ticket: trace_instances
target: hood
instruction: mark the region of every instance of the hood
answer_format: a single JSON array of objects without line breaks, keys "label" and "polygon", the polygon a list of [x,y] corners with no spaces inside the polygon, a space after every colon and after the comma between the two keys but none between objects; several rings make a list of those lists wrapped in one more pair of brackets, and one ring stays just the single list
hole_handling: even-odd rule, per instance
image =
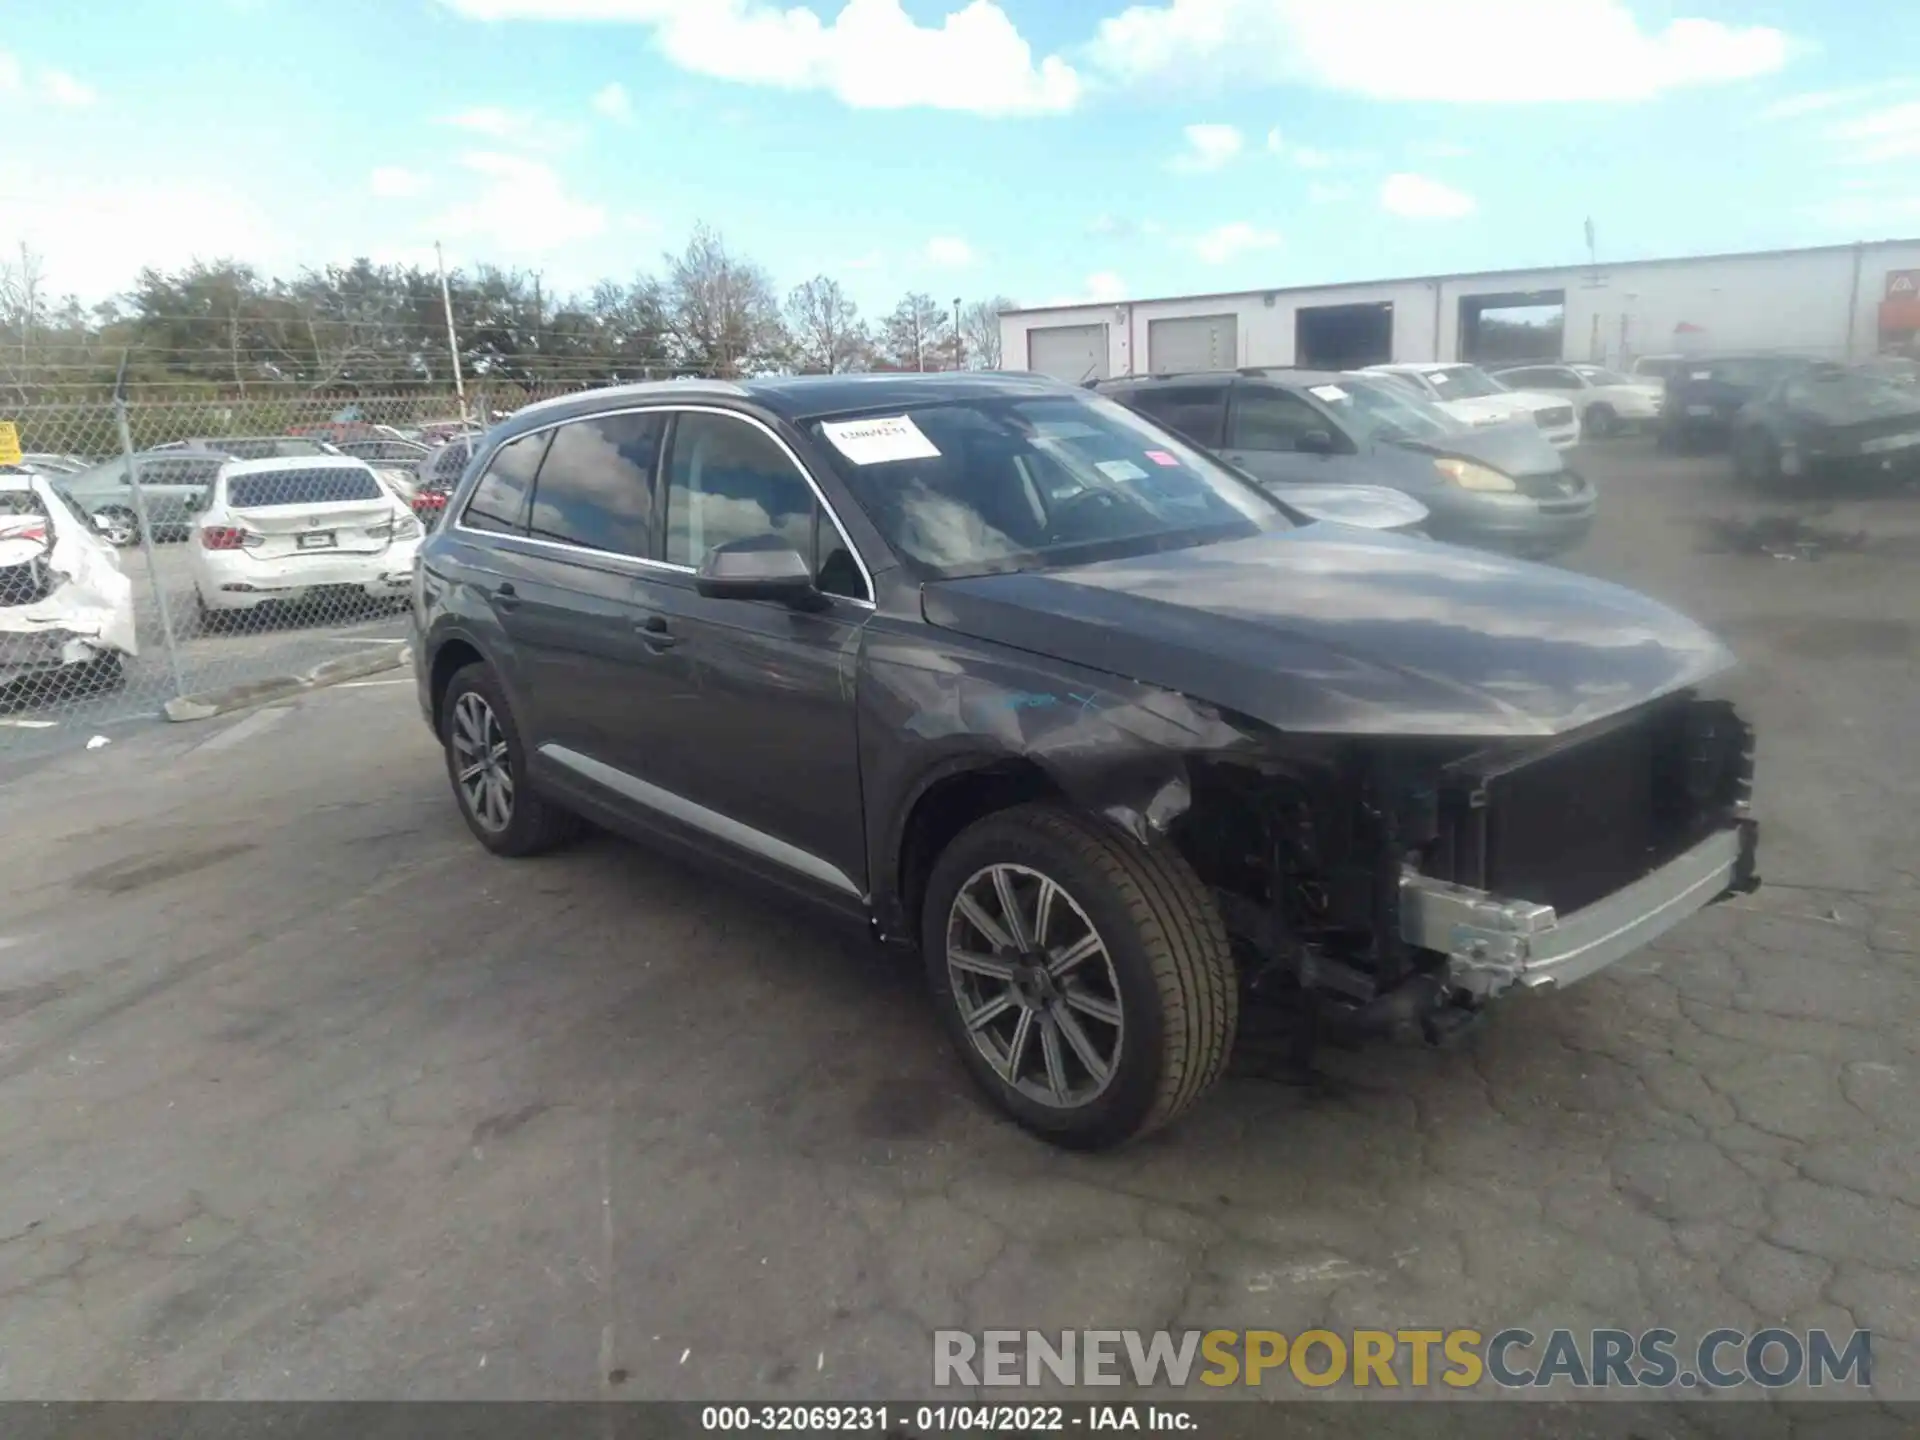
[{"label": "hood", "polygon": [[1531,419],[1508,420],[1504,423],[1468,427],[1441,439],[1412,437],[1391,442],[1398,448],[1426,455],[1457,457],[1481,463],[1510,476],[1520,477],[1554,474],[1566,468],[1561,452],[1548,441]]},{"label": "hood", "polygon": [[935,626],[1182,693],[1295,733],[1493,738],[1555,735],[1703,680],[1732,664],[1731,654],[1706,629],[1644,596],[1572,572],[1402,536],[1317,524],[1232,542],[1071,568],[931,582],[923,588],[924,617]]},{"label": "hood", "polygon": [[1534,410],[1541,407],[1528,404],[1525,397],[1517,393],[1465,398],[1442,398],[1433,402],[1459,418],[1482,423],[1495,422],[1521,416],[1530,416]]},{"label": "hood", "polygon": [[1517,412],[1529,415],[1548,409],[1572,409],[1573,401],[1566,396],[1530,391],[1513,391],[1505,398],[1513,402],[1517,408]]},{"label": "hood", "polygon": [[1314,484],[1266,483],[1261,488],[1283,504],[1315,521],[1333,522],[1365,530],[1402,530],[1416,528],[1429,518],[1428,508],[1404,492],[1380,486],[1356,484]]}]

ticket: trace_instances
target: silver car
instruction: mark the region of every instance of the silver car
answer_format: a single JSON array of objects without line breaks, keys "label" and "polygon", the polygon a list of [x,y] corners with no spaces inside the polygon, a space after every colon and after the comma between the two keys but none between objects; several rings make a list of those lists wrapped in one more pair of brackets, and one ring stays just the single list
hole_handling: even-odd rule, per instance
[{"label": "silver car", "polygon": [[[134,455],[144,507],[154,540],[185,539],[191,530],[193,506],[203,499],[227,455],[170,449]],[[136,503],[133,487],[133,469],[123,455],[63,480],[63,489],[95,519],[102,534],[117,547],[138,542],[140,505]]]}]

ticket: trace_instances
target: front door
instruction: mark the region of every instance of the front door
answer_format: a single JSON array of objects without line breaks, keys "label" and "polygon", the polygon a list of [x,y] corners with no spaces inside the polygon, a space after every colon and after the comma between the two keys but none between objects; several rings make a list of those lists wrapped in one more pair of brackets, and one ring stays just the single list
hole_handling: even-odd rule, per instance
[{"label": "front door", "polygon": [[[1283,484],[1317,484],[1367,481],[1366,467],[1343,429],[1299,396],[1279,387],[1255,382],[1242,382],[1233,386],[1223,457],[1262,481]],[[1314,447],[1322,440],[1333,453],[1322,453]]]},{"label": "front door", "polygon": [[[671,567],[659,594],[674,651],[690,668],[694,692],[670,713],[675,734],[661,752],[672,764],[647,770],[647,778],[700,810],[683,818],[780,869],[847,899],[866,893],[864,835],[853,699],[861,631],[872,612],[866,578],[792,453],[759,422],[730,412],[687,410],[677,414],[669,440],[661,556]],[[703,598],[692,574],[712,546],[766,533],[779,536],[811,561],[826,597],[822,608],[804,611],[779,602]]]}]

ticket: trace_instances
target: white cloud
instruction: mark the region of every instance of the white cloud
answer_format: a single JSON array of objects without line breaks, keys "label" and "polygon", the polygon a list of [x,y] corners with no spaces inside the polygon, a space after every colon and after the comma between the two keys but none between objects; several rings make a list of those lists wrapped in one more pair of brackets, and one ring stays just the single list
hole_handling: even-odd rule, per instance
[{"label": "white cloud", "polygon": [[961,268],[973,264],[977,257],[968,242],[962,238],[951,236],[936,236],[929,241],[926,247],[926,258],[936,265],[949,268]]},{"label": "white cloud", "polygon": [[1752,77],[1779,70],[1788,57],[1788,38],[1777,29],[1678,17],[1657,30],[1644,29],[1623,0],[1459,0],[1443,5],[1405,0],[1165,0],[1137,4],[1101,22],[1089,53],[1094,68],[1123,81],[1182,82],[1206,89],[1233,82],[1260,85],[1293,80],[1375,99],[1483,103],[1530,103],[1641,99],[1672,89]]},{"label": "white cloud", "polygon": [[1428,176],[1403,172],[1388,176],[1382,183],[1379,194],[1380,204],[1389,212],[1403,217],[1443,219],[1464,217],[1474,212],[1478,205],[1472,196]]},{"label": "white cloud", "polygon": [[58,108],[80,108],[93,104],[98,98],[97,90],[65,71],[50,67],[34,69],[9,52],[0,51],[0,96],[28,97]]},{"label": "white cloud", "polygon": [[1182,129],[1186,149],[1171,162],[1173,168],[1190,172],[1212,171],[1223,167],[1239,156],[1244,148],[1244,136],[1235,126],[1215,123],[1189,124]]},{"label": "white cloud", "polygon": [[1114,304],[1124,301],[1127,295],[1126,284],[1117,273],[1109,270],[1088,275],[1077,293],[1052,296],[1042,303],[1045,308],[1098,304]]},{"label": "white cloud", "polygon": [[557,170],[538,159],[503,152],[479,151],[461,155],[459,164],[474,178],[473,195],[432,220],[433,233],[461,243],[463,251],[480,259],[533,257],[606,233],[609,219],[605,207],[571,196]]},{"label": "white cloud", "polygon": [[[57,294],[73,293],[89,304],[126,290],[144,265],[168,271],[196,260],[238,259],[267,269],[292,260],[290,237],[235,185],[189,173],[170,173],[163,179],[122,178],[108,183],[79,178],[52,165],[30,165],[0,157],[0,195],[32,197],[32,205],[14,209],[5,228],[8,245],[25,244],[44,260],[48,289]],[[137,226],[126,223],[129,215],[141,217]]]},{"label": "white cloud", "polygon": [[1338,168],[1347,168],[1369,162],[1373,157],[1366,151],[1329,149],[1289,142],[1278,127],[1268,131],[1265,145],[1269,151],[1286,159],[1301,169],[1320,171]]},{"label": "white cloud", "polygon": [[427,178],[418,172],[397,166],[382,166],[374,169],[369,176],[369,189],[374,196],[385,198],[404,198],[417,195],[426,188]]},{"label": "white cloud", "polygon": [[90,105],[98,98],[97,90],[63,71],[51,68],[42,74],[40,86],[42,95],[51,103],[64,108],[78,108]]},{"label": "white cloud", "polygon": [[516,109],[494,104],[484,104],[441,117],[441,123],[501,144],[515,145],[525,149],[552,152],[569,148],[581,139],[584,132],[582,126],[551,120],[531,110]]},{"label": "white cloud", "polygon": [[1470,157],[1472,152],[1468,146],[1449,140],[1414,141],[1408,148],[1412,155],[1425,159],[1457,160]]},{"label": "white cloud", "polygon": [[1307,196],[1310,203],[1317,204],[1337,203],[1351,198],[1354,193],[1353,187],[1347,184],[1315,180],[1308,183]]},{"label": "white cloud", "polygon": [[1903,90],[1911,90],[1913,81],[1902,78],[1836,89],[1796,93],[1772,102],[1759,112],[1759,119],[1766,121],[1774,121],[1830,112],[1834,110],[1859,105],[1876,97]]},{"label": "white cloud", "polygon": [[1852,163],[1873,164],[1920,157],[1920,102],[1905,102],[1834,124],[1826,133],[1838,143],[1838,158]]},{"label": "white cloud", "polygon": [[629,122],[633,115],[631,100],[626,88],[616,81],[605,86],[594,95],[591,102],[592,109],[602,117],[622,123]]},{"label": "white cloud", "polygon": [[1280,234],[1243,221],[1225,223],[1199,236],[1192,244],[1200,258],[1211,264],[1223,264],[1244,254],[1275,247],[1280,243]]},{"label": "white cloud", "polygon": [[1031,114],[1070,111],[1080,100],[1084,84],[1075,69],[1059,56],[1039,57],[994,0],[971,0],[935,26],[917,24],[896,0],[846,0],[829,22],[812,9],[757,0],[439,0],[458,14],[480,21],[625,22],[648,27],[660,52],[682,69],[727,80],[791,90],[824,90],[853,108],[894,109],[920,106],[986,114]]}]

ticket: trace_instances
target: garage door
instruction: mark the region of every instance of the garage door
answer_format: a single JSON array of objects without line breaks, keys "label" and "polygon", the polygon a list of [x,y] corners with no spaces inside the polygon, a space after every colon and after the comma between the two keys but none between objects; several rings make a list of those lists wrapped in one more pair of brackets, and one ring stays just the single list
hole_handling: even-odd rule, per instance
[{"label": "garage door", "polygon": [[1110,375],[1108,325],[1103,324],[1035,328],[1028,331],[1028,369],[1076,384],[1095,378],[1106,378]]},{"label": "garage door", "polygon": [[1168,318],[1150,321],[1148,329],[1149,367],[1154,374],[1226,370],[1237,367],[1237,315]]}]

